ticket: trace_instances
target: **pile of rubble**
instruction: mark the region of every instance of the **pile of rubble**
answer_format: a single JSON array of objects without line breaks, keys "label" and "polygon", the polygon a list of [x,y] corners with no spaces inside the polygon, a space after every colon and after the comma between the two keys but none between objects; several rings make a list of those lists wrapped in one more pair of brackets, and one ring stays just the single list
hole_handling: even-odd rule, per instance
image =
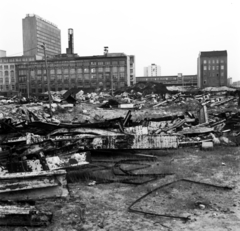
[{"label": "pile of rubble", "polygon": [[[54,102],[51,106],[53,110],[53,116],[44,102],[27,104],[2,105],[0,116],[0,195],[1,201],[26,201],[52,197],[64,197],[68,195],[66,176],[67,171],[89,165],[90,160],[90,152],[94,150],[101,150],[172,149],[188,146],[195,146],[206,150],[211,149],[216,145],[238,145],[240,141],[240,114],[237,109],[237,98],[233,90],[230,95],[226,90],[214,94],[210,91],[198,92],[170,92],[164,85],[152,84],[139,84],[132,88],[118,93],[113,97],[107,93],[101,92],[97,93],[78,91],[51,93]],[[74,99],[81,103],[96,104],[104,110],[115,110],[128,109],[125,113],[125,117],[115,117],[111,119],[103,119],[96,122],[83,122],[76,120],[66,122],[59,120],[56,116],[57,110],[66,108],[66,113],[71,113],[75,103]],[[8,204],[0,204],[0,224],[8,225],[12,215],[19,212],[15,211],[25,211],[20,215],[19,223],[27,217],[30,223],[41,226],[45,222],[39,222],[43,214],[47,221],[51,220],[52,214],[37,211],[40,217],[34,218],[33,214],[36,208],[29,206],[21,207],[21,205],[11,210]],[[164,109],[173,107],[180,106],[181,113],[173,115],[144,118],[140,120],[133,120],[131,108],[135,111],[146,108],[150,111],[160,111]],[[71,100],[72,104],[64,104],[63,100]],[[183,111],[181,105],[185,106]],[[191,103],[194,107],[190,108]]]}]

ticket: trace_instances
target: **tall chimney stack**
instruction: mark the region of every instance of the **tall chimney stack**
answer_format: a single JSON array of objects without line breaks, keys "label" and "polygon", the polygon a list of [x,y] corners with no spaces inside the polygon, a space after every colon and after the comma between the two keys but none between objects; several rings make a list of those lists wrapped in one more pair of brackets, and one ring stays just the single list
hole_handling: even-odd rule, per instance
[{"label": "tall chimney stack", "polygon": [[71,29],[68,29],[68,48],[66,49],[66,53],[69,54],[74,54],[74,40],[73,33],[73,29],[69,28]]}]

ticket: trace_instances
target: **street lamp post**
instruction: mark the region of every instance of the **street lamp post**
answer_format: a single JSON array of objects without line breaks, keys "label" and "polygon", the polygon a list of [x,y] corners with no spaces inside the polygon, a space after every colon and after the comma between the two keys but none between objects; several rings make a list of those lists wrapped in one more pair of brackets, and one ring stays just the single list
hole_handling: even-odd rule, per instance
[{"label": "street lamp post", "polygon": [[52,110],[51,103],[52,99],[50,91],[50,83],[48,74],[47,59],[46,54],[46,50],[45,43],[42,43],[44,44],[40,46],[42,47],[44,51],[45,63],[46,73],[47,79],[48,91],[49,101],[50,115],[52,118]]}]

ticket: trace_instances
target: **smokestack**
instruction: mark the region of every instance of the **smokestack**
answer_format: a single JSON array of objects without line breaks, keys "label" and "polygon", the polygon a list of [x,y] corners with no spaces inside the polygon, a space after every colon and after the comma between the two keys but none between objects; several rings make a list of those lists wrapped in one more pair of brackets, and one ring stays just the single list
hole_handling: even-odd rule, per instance
[{"label": "smokestack", "polygon": [[104,48],[104,55],[107,55],[108,53],[108,47],[106,45]]},{"label": "smokestack", "polygon": [[68,48],[66,49],[66,53],[69,54],[74,54],[74,40],[73,33],[73,29],[69,28],[71,29],[68,29]]}]

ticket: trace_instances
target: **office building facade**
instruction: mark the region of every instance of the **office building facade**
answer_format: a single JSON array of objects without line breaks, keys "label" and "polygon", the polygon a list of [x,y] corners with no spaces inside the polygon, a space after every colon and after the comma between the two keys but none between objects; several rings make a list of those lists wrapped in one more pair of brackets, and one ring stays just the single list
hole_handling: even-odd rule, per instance
[{"label": "office building facade", "polygon": [[49,57],[53,57],[53,56],[61,53],[61,32],[56,25],[36,15],[27,14],[25,18],[23,19],[22,20],[23,42],[23,52],[25,56],[31,56],[35,55],[40,56],[44,56],[44,52],[42,47],[41,47],[45,42],[46,48],[46,55]]},{"label": "office building facade", "polygon": [[[50,79],[50,90],[53,91],[67,90],[73,88],[95,88],[102,87],[108,89],[117,89],[124,86],[128,86],[132,85],[136,82],[135,77],[135,57],[126,55],[122,53],[107,53],[107,54],[96,56],[90,56],[80,57],[76,55],[60,55],[48,60],[48,75]],[[47,78],[45,65],[45,61],[36,61],[30,63],[17,65],[17,71],[19,91],[24,94],[32,94],[46,92],[47,90]]]},{"label": "office building facade", "polygon": [[151,66],[145,67],[144,68],[144,76],[150,76],[148,77],[153,76],[161,76],[161,67],[155,64],[151,64]]},{"label": "office building facade", "polygon": [[17,65],[26,63],[26,64],[37,60],[37,57],[35,56],[14,56],[10,57],[0,57],[0,93],[4,94],[9,95],[16,93],[18,90],[18,81],[16,73],[16,67]]},{"label": "office building facade", "polygon": [[147,76],[140,77],[136,77],[136,82],[155,82],[162,83],[167,86],[192,86],[196,87],[197,85],[197,75],[175,75],[171,76],[159,76],[145,77]]},{"label": "office building facade", "polygon": [[210,87],[214,87],[227,86],[227,75],[228,65],[227,52],[226,50],[224,51],[214,51],[200,52],[199,54],[197,68],[198,66],[198,87],[201,88]]}]

